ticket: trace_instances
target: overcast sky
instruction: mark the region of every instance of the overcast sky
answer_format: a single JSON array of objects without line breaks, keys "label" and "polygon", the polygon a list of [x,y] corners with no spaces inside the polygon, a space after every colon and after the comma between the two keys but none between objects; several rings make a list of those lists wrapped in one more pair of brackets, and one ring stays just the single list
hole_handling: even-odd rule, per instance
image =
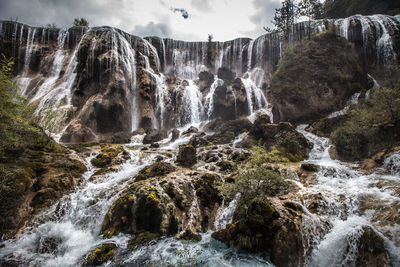
[{"label": "overcast sky", "polygon": [[92,27],[105,25],[117,27],[127,32],[144,37],[152,35],[190,41],[199,40],[204,42],[209,34],[213,34],[214,40],[223,41],[241,37],[248,37],[253,38],[265,33],[262,27],[270,25],[275,9],[280,6],[281,0],[0,0],[0,19],[4,20],[18,17],[18,21],[32,25],[45,25],[53,22],[59,27],[70,26],[74,18],[83,17],[87,19]]}]

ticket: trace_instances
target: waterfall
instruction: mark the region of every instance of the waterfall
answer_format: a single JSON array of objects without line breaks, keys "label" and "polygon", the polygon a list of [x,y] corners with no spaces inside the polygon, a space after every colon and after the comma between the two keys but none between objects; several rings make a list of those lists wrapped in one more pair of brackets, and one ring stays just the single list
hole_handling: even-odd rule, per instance
[{"label": "waterfall", "polygon": [[241,78],[242,82],[245,87],[248,105],[249,117],[252,122],[255,118],[255,111],[261,111],[267,113],[271,120],[273,120],[272,107],[268,102],[261,87],[261,85],[264,80],[264,72],[259,68],[254,68],[251,73],[247,73],[247,78]]},{"label": "waterfall", "polygon": [[195,229],[199,222],[199,218],[201,217],[201,211],[199,205],[196,191],[193,184],[191,182],[192,194],[193,198],[191,206],[188,213],[189,219],[189,220],[187,224],[186,229],[188,229],[192,231]]},{"label": "waterfall", "polygon": [[236,209],[238,202],[240,198],[240,193],[237,193],[234,198],[229,204],[227,207],[224,207],[224,201],[221,206],[218,210],[214,224],[214,227],[216,231],[220,230],[225,229],[228,224],[232,223],[234,213]]},{"label": "waterfall", "polygon": [[333,118],[347,114],[351,106],[351,105],[355,105],[358,104],[359,99],[360,95],[360,93],[355,93],[350,99],[345,107],[341,110],[332,113],[327,117],[329,118]]},{"label": "waterfall", "polygon": [[217,87],[222,86],[224,85],[224,81],[215,77],[215,79],[212,85],[211,86],[209,91],[205,98],[205,102],[204,106],[206,107],[205,109],[207,112],[207,118],[210,119],[213,113],[214,103],[214,94]]},{"label": "waterfall", "polygon": [[385,159],[384,162],[383,167],[390,172],[391,175],[396,176],[400,176],[400,151],[397,151],[390,156]]},{"label": "waterfall", "polygon": [[195,124],[200,123],[202,119],[204,116],[204,108],[201,101],[202,95],[198,88],[198,86],[192,80],[188,80],[188,85],[185,87],[183,95],[183,99],[185,118],[185,122],[187,122],[191,125]]},{"label": "waterfall", "polygon": [[248,73],[252,68],[252,54],[254,42],[254,40],[251,40],[248,47],[248,56],[247,69]]},{"label": "waterfall", "polygon": [[[28,88],[31,78],[28,77],[29,73],[29,67],[34,44],[34,41],[36,33],[36,28],[33,28],[29,27],[28,30],[26,43],[25,47],[24,64],[22,71],[21,77],[18,80],[18,82],[22,96],[23,94],[24,96]],[[21,26],[21,37],[23,34],[23,30]],[[16,39],[16,31],[14,35]],[[22,38],[19,42],[21,43]]]},{"label": "waterfall", "polygon": [[[381,225],[377,217],[382,211],[380,207],[385,207],[398,204],[398,197],[393,192],[380,189],[377,181],[391,183],[399,179],[395,176],[383,176],[377,172],[367,175],[359,173],[340,161],[332,160],[329,154],[330,143],[328,138],[319,137],[304,130],[308,125],[302,125],[297,128],[314,146],[307,161],[319,165],[315,184],[307,187],[303,186],[299,194],[303,197],[302,202],[306,204],[315,200],[312,195],[319,194],[324,198],[315,214],[304,213],[304,217],[312,217],[303,219],[303,239],[307,240],[308,248],[311,253],[307,254],[306,262],[308,266],[319,266],[354,265],[358,252],[359,239],[364,231],[364,227],[369,227],[379,236],[383,239],[391,258],[392,263],[396,266],[400,263],[400,249],[391,241],[386,233],[387,227]],[[392,166],[398,166],[398,152],[385,159],[384,167],[390,171],[392,175],[398,175],[397,171],[392,172]],[[365,211],[362,206],[365,199],[371,199],[378,207]],[[394,224],[391,229],[389,236],[400,234],[398,225]],[[312,221],[314,230],[309,231],[306,224]],[[316,215],[321,219],[315,219]]]},{"label": "waterfall", "polygon": [[[74,266],[81,265],[80,261],[91,249],[106,241],[100,234],[101,224],[106,213],[112,203],[116,200],[120,193],[127,185],[129,180],[141,169],[153,160],[152,156],[143,157],[139,151],[134,151],[127,149],[131,158],[121,165],[118,170],[107,175],[91,179],[95,171],[89,161],[97,154],[90,155],[86,160],[88,170],[83,176],[85,179],[82,186],[72,193],[62,198],[59,203],[54,205],[47,211],[38,218],[42,223],[36,227],[34,226],[27,228],[18,238],[6,241],[7,244],[5,249],[0,250],[0,257],[4,258],[7,254],[11,253],[20,260],[21,264],[32,266]],[[45,253],[39,253],[41,244],[46,243],[46,240],[55,240],[59,243],[51,254]],[[127,242],[127,237],[115,237],[107,240],[123,244]]]}]

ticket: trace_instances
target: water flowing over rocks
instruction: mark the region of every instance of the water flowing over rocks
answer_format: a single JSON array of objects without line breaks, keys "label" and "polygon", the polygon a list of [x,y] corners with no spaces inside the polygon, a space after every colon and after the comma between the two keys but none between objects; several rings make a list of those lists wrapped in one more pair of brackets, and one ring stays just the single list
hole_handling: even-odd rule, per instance
[{"label": "water flowing over rocks", "polygon": [[[228,120],[250,115],[259,110],[269,113],[272,120],[272,105],[278,103],[267,98],[272,75],[285,48],[280,35],[276,33],[263,35],[254,40],[241,38],[225,42],[186,42],[154,37],[140,38],[111,27],[76,27],[62,30],[34,27],[14,22],[1,22],[0,50],[7,56],[15,58],[16,63],[15,74],[23,94],[38,105],[36,113],[45,129],[62,136],[62,142],[69,143],[88,141],[110,141],[118,139],[111,137],[118,132],[125,136],[140,128],[166,130],[219,117]],[[360,58],[369,66],[377,66],[398,60],[399,50],[399,17],[375,15],[371,16],[355,16],[334,21],[338,33],[354,44]],[[308,23],[299,23],[294,25],[289,37],[289,45],[299,41],[308,33]],[[312,21],[310,30],[314,33],[327,29],[329,21]],[[281,109],[275,107],[274,122],[288,118]],[[347,94],[334,94],[338,101],[345,101]],[[292,110],[298,110],[295,103]]]},{"label": "water flowing over rocks", "polygon": [[[57,150],[28,155],[26,165],[35,172],[32,181],[17,178],[24,193],[17,202],[19,210],[16,219],[9,216],[1,224],[13,229],[2,228],[2,243],[0,247],[0,265],[52,266],[113,265],[123,266],[178,265],[187,257],[209,266],[400,266],[399,171],[400,156],[398,147],[377,154],[364,162],[346,163],[331,157],[333,147],[328,138],[315,135],[328,136],[346,117],[346,112],[330,116],[335,101],[344,107],[355,94],[357,99],[366,94],[358,87],[333,90],[329,87],[325,96],[317,90],[306,89],[306,100],[315,103],[321,100],[324,108],[290,100],[281,106],[273,93],[275,71],[286,47],[277,33],[263,35],[254,40],[241,38],[225,42],[186,42],[154,37],[139,38],[111,27],[77,27],[62,30],[33,27],[17,23],[1,22],[0,49],[16,60],[15,78],[25,96],[38,106],[36,113],[42,126],[62,142],[68,143],[68,149],[62,148],[63,158]],[[355,16],[334,21],[337,33],[354,44],[350,45],[341,38],[337,39],[362,60],[364,68],[379,67],[399,59],[399,16]],[[225,191],[237,185],[252,189],[265,184],[269,186],[248,201],[249,192],[235,192],[229,196]],[[307,34],[306,23],[295,24],[289,36],[289,43],[294,44]],[[327,29],[330,21],[312,21],[313,34]],[[282,120],[291,119],[294,123],[327,117],[310,125],[295,126]],[[257,178],[240,185],[242,171]],[[355,81],[368,80],[366,74]],[[254,158],[259,161],[257,166],[251,165]],[[263,151],[257,159],[257,150]],[[270,180],[261,180],[270,174]]]}]

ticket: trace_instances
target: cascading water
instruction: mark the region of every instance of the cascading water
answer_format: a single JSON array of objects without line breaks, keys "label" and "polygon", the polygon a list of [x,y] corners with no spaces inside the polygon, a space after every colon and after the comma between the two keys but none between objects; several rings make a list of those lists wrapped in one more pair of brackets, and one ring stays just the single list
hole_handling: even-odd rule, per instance
[{"label": "cascading water", "polygon": [[[359,248],[359,239],[365,230],[364,226],[369,227],[384,240],[384,244],[390,255],[393,266],[398,266],[400,262],[400,248],[395,244],[396,240],[395,236],[399,236],[399,225],[392,221],[388,222],[389,226],[377,219],[382,211],[378,208],[366,208],[368,201],[372,201],[378,206],[399,206],[400,200],[395,192],[379,186],[379,183],[386,183],[398,186],[399,182],[397,174],[390,166],[398,166],[398,154],[394,154],[385,160],[385,167],[391,171],[391,175],[382,175],[377,172],[367,175],[358,172],[340,161],[332,160],[329,154],[330,143],[328,139],[319,137],[305,131],[306,125],[302,125],[296,129],[315,145],[307,162],[319,165],[315,184],[307,187],[301,187],[300,192],[303,204],[307,205],[311,200],[306,196],[321,194],[322,202],[316,214],[304,213],[309,219],[303,220],[304,235],[303,239],[308,240],[311,252],[306,260],[306,264],[310,266],[337,266],[341,265],[354,266]],[[319,219],[313,219],[317,215]],[[311,221],[313,225],[309,226]]]},{"label": "cascading water", "polygon": [[336,117],[346,115],[349,110],[352,104],[353,105],[354,105],[358,103],[360,95],[360,93],[355,93],[348,102],[346,106],[341,110],[332,113],[327,117],[330,118],[334,118]]},{"label": "cascading water", "polygon": [[0,250],[0,257],[4,259],[8,257],[17,258],[20,263],[27,266],[74,266],[82,264],[82,257],[95,247],[104,242],[113,242],[123,246],[127,241],[127,236],[118,236],[111,239],[102,239],[100,235],[101,224],[108,209],[128,182],[139,170],[152,161],[153,155],[145,156],[138,150],[128,150],[131,158],[121,165],[117,171],[104,176],[93,178],[94,171],[90,161],[96,154],[89,156],[86,160],[88,171],[82,176],[86,179],[78,190],[62,198],[59,203],[54,205],[47,211],[36,218],[37,223],[26,229],[15,239],[7,241],[5,249]]},{"label": "cascading water", "polygon": [[224,81],[215,77],[215,79],[212,85],[211,86],[209,91],[205,98],[205,105],[207,113],[207,118],[209,119],[212,117],[214,105],[214,94],[217,87],[222,86],[224,85]]},{"label": "cascading water", "polygon": [[201,100],[202,96],[202,95],[194,81],[190,80],[188,80],[188,85],[185,87],[183,95],[183,101],[185,116],[185,121],[189,122],[190,125],[196,124],[200,123],[202,119],[204,116],[204,108]]}]

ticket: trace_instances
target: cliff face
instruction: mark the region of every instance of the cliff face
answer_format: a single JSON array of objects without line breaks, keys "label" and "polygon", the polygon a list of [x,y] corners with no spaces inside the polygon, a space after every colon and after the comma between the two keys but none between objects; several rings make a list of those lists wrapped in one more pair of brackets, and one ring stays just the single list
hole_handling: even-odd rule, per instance
[{"label": "cliff face", "polygon": [[[270,80],[285,47],[279,34],[266,34],[254,40],[243,38],[225,42],[186,42],[154,37],[140,38],[110,27],[96,27],[90,28],[78,27],[62,30],[33,27],[13,22],[2,22],[0,28],[0,51],[8,57],[13,57],[16,63],[15,77],[21,88],[22,93],[37,105],[36,113],[42,126],[49,131],[60,135],[62,142],[102,141],[128,141],[132,131],[142,128],[146,130],[156,129],[166,132],[170,129],[219,117],[226,120],[249,115],[260,109],[272,116],[272,106],[268,100]],[[381,16],[377,15],[368,17],[357,16],[335,21],[338,33],[353,43],[366,69],[399,60],[400,40],[399,17]],[[297,42],[308,35],[307,23],[295,24],[289,39],[289,44]],[[330,21],[314,21],[310,27],[313,33],[325,30]]]}]

